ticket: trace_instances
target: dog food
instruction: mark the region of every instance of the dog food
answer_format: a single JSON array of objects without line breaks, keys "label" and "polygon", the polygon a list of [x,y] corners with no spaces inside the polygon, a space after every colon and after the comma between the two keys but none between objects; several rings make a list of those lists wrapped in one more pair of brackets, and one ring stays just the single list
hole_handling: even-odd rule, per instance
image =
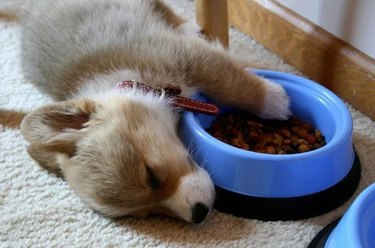
[{"label": "dog food", "polygon": [[272,154],[291,154],[307,152],[320,148],[326,144],[325,139],[321,132],[313,127],[309,124],[300,120],[296,117],[292,117],[286,121],[264,120],[250,114],[243,112],[236,112],[225,114],[218,117],[207,131],[216,138],[226,143],[239,148],[256,152]]}]

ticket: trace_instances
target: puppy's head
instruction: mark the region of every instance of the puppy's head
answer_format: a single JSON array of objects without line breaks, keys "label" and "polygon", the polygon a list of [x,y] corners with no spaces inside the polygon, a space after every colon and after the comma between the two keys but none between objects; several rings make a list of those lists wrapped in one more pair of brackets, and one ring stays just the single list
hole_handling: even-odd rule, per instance
[{"label": "puppy's head", "polygon": [[214,199],[214,187],[207,173],[196,165],[179,139],[176,130],[176,116],[166,104],[153,96],[131,97],[112,96],[93,101],[85,99],[58,103],[43,107],[29,114],[24,120],[21,127],[24,137],[30,142],[29,153],[43,167],[54,170],[60,170],[68,183],[87,204],[96,210],[108,216],[117,217],[126,215],[145,216],[151,214],[162,214],[176,217],[187,221],[199,223],[205,219],[212,207]]}]

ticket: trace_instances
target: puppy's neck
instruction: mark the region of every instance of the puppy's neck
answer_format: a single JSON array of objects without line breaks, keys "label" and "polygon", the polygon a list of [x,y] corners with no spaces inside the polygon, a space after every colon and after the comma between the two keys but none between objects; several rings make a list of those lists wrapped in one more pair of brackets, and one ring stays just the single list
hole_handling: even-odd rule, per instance
[{"label": "puppy's neck", "polygon": [[98,74],[93,77],[94,78],[81,80],[80,87],[74,95],[73,93],[73,98],[78,98],[80,97],[94,99],[100,97],[104,95],[112,94],[116,95],[120,94],[120,90],[115,87],[120,82],[131,79],[138,80],[142,77],[136,71],[128,70],[122,70],[120,71],[116,71],[106,74]]},{"label": "puppy's neck", "polygon": [[131,87],[125,88],[119,88],[118,84],[126,80],[131,80],[142,81],[143,79],[139,72],[128,70],[122,70],[109,73],[110,74],[99,74],[90,79],[82,80],[76,93],[72,95],[72,98],[84,98],[92,100],[102,105],[103,106],[112,107],[116,105],[118,106],[126,102],[130,102],[142,105],[150,109],[160,112],[165,112],[166,116],[174,121],[174,114],[170,117],[168,113],[174,112],[167,99],[165,99],[159,95],[152,92],[146,93],[142,91],[134,91]]},{"label": "puppy's neck", "polygon": [[134,70],[129,70],[125,69],[125,70],[112,71],[107,74],[96,74],[93,78],[89,79],[81,80],[80,86],[77,90],[72,96],[74,98],[80,97],[91,98],[95,98],[101,95],[105,95],[112,94],[118,95],[120,93],[125,94],[133,90],[131,88],[127,89],[122,89],[120,90],[115,86],[119,83],[128,80],[133,80],[139,82],[145,83],[151,87],[159,87],[163,88],[167,86],[178,86],[181,90],[181,96],[189,97],[197,91],[194,87],[188,87],[184,79],[176,77],[178,78],[161,77],[160,75],[156,76],[150,73],[141,72]]}]

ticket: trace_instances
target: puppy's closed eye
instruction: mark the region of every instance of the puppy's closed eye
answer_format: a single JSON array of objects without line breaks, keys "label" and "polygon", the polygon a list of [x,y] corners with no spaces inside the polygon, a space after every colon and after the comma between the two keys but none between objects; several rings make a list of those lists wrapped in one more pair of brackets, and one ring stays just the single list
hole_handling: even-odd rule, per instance
[{"label": "puppy's closed eye", "polygon": [[161,182],[159,178],[158,179],[154,172],[150,167],[146,166],[147,176],[148,183],[149,185],[153,190],[158,190],[156,189],[160,188]]}]

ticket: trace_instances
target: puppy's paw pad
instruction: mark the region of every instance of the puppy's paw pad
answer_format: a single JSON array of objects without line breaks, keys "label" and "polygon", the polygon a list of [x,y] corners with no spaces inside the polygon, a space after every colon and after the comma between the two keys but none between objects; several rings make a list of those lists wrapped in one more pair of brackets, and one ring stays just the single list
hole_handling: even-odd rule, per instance
[{"label": "puppy's paw pad", "polygon": [[281,86],[268,80],[265,80],[266,92],[265,98],[264,107],[261,113],[260,112],[260,117],[267,119],[273,119],[286,120],[291,115],[290,106],[290,100],[284,88]]}]

